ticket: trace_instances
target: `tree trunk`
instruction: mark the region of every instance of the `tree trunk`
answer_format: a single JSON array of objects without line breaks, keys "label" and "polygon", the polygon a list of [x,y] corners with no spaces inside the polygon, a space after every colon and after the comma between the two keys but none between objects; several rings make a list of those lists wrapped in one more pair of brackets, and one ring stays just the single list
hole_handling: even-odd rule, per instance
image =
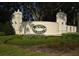
[{"label": "tree trunk", "polygon": [[77,32],[79,32],[79,11],[77,14],[77,23],[78,21],[77,26]]}]

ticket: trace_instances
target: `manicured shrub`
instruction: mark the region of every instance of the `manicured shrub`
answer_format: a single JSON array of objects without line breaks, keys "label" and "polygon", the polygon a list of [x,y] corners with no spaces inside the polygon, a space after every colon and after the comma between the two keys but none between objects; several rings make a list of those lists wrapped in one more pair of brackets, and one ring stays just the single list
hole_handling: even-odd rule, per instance
[{"label": "manicured shrub", "polygon": [[70,46],[68,45],[73,46],[79,46],[79,33],[65,33],[67,34],[63,34],[61,38],[63,40],[61,40],[64,46],[65,45]]},{"label": "manicured shrub", "polygon": [[48,46],[57,46],[55,45],[62,46],[79,46],[79,33],[67,33],[65,34],[61,35],[63,36],[49,36],[35,35],[14,35],[4,36],[0,36],[0,43],[10,44],[19,45],[24,45],[29,46],[36,45],[40,45],[44,44]]},{"label": "manicured shrub", "polygon": [[13,39],[12,37],[12,39],[7,41],[8,44],[12,44],[23,45],[37,45],[46,44],[50,44],[48,45],[55,43],[58,37],[59,39],[59,37],[52,36],[48,36],[36,35],[23,35],[25,36],[21,35],[16,35],[18,36],[15,35]]}]

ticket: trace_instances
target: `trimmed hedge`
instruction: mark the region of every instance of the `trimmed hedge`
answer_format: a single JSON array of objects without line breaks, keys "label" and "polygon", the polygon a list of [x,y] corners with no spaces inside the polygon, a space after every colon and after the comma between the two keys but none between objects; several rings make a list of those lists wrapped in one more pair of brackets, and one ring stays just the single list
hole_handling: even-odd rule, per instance
[{"label": "trimmed hedge", "polygon": [[49,46],[57,46],[55,45],[62,46],[79,46],[79,33],[66,33],[68,34],[64,34],[61,36],[48,36],[34,35],[16,35],[4,36],[0,36],[0,43],[4,43],[3,44],[5,43],[8,44],[21,45],[31,46],[34,45],[40,45],[45,44]]},{"label": "trimmed hedge", "polygon": [[[56,41],[57,37],[53,37],[49,36],[50,37],[46,36],[48,37],[44,36],[39,35],[41,36],[37,35],[28,35],[24,36],[14,36],[16,37],[11,40],[8,40],[7,43],[10,44],[25,45],[29,46],[27,45],[31,46],[32,45],[39,45],[46,44],[50,44]],[[58,38],[59,38],[59,37],[58,36]]]},{"label": "trimmed hedge", "polygon": [[79,47],[79,33],[65,33],[67,34],[63,34],[62,37],[62,43],[65,45],[70,45],[75,46],[73,45],[77,46],[78,45]]},{"label": "trimmed hedge", "polygon": [[10,36],[0,36],[0,42],[3,43],[11,44],[22,45],[28,45],[26,46],[31,45],[35,45],[46,44],[50,44],[55,42],[55,40],[56,42],[58,38],[61,38],[59,37],[55,36],[57,37],[53,36],[48,36],[34,35],[12,35]]}]

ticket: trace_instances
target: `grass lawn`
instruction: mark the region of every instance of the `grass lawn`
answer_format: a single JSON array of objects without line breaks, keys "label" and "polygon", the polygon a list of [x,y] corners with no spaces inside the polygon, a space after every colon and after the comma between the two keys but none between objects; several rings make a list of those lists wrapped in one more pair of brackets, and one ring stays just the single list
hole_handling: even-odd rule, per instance
[{"label": "grass lawn", "polygon": [[39,52],[35,52],[24,49],[16,47],[18,46],[7,45],[1,44],[0,47],[0,56],[35,56],[48,55],[47,53]]},{"label": "grass lawn", "polygon": [[[0,36],[0,55],[6,55],[4,56],[9,55],[10,56],[11,55],[16,56],[17,55],[21,55],[19,56],[24,55],[22,56],[27,55],[36,55],[34,56],[39,55],[57,55],[57,54],[58,53],[54,51],[58,51],[57,50],[64,52],[62,51],[66,51],[67,53],[68,49],[71,50],[69,49],[73,50],[77,48],[78,46],[79,48],[79,34],[77,33],[67,33],[69,34],[64,34],[61,36],[48,36],[34,35],[14,35],[4,36]],[[72,54],[79,55],[78,53],[75,53],[78,52],[79,49],[76,49],[78,50],[74,50],[77,52],[74,53]],[[53,54],[50,52],[55,52],[56,54]],[[58,55],[61,55],[60,52]],[[63,56],[65,54],[62,53]],[[72,55],[71,53],[70,55]]]}]

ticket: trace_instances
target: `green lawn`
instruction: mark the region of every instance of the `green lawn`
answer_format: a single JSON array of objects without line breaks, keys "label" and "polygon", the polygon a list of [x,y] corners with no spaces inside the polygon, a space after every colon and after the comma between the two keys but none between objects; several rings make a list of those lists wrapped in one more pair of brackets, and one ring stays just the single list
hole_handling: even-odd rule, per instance
[{"label": "green lawn", "polygon": [[0,56],[38,56],[45,55],[43,56],[48,55],[47,53],[39,52],[28,51],[28,50],[16,47],[14,47],[11,45],[6,45],[2,44],[1,46],[0,44]]},{"label": "green lawn", "polygon": [[33,46],[37,45],[35,46],[42,45],[46,45],[48,47],[61,47],[59,48],[66,47],[71,47],[76,48],[74,47],[79,46],[79,34],[77,33],[67,33],[69,34],[64,34],[61,36],[48,36],[34,35],[14,35],[4,36],[0,36],[0,55],[49,55],[47,53],[41,52],[35,52],[26,50],[22,48],[13,47],[13,45],[22,46],[28,46],[26,47],[31,46],[29,47]]}]

